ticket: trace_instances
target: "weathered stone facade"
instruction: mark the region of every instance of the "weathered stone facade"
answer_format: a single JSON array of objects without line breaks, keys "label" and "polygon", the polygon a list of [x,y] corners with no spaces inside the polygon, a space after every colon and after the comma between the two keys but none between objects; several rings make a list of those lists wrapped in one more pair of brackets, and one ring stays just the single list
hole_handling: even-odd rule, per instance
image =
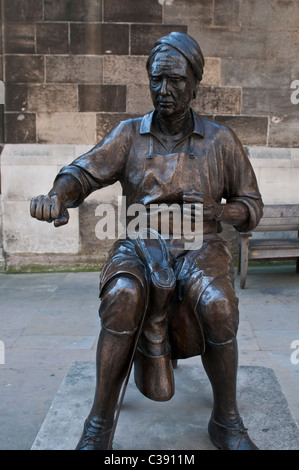
[{"label": "weathered stone facade", "polygon": [[290,83],[299,77],[298,51],[299,43],[298,23],[299,19],[299,2],[295,0],[147,0],[143,2],[138,0],[3,0],[3,36],[2,63],[5,74],[6,98],[3,141],[11,143],[40,143],[93,144],[114,126],[120,112],[121,117],[144,113],[151,109],[145,69],[145,58],[157,38],[173,30],[188,32],[196,38],[201,46],[207,61],[201,92],[194,104],[196,110],[226,122],[236,129],[244,144],[285,147],[298,146],[298,108],[290,102]]},{"label": "weathered stone facade", "polygon": [[[0,139],[4,148],[9,144],[2,166],[2,202],[4,251],[9,264],[31,264],[51,264],[55,258],[63,255],[68,264],[101,257],[107,247],[95,239],[92,229],[96,223],[95,206],[102,196],[86,202],[72,217],[72,227],[55,230],[27,218],[29,200],[37,191],[46,192],[60,164],[66,164],[84,148],[92,146],[107,134],[120,120],[145,113],[152,109],[145,66],[146,57],[156,39],[172,31],[189,32],[199,43],[206,59],[204,78],[193,106],[196,111],[230,126],[234,129],[254,161],[266,202],[289,202],[298,199],[298,151],[293,147],[299,147],[299,106],[291,102],[291,83],[299,77],[298,51],[299,47],[299,0],[9,0],[1,0],[2,28],[0,56],[0,75],[5,85],[5,105],[0,105]],[[10,162],[16,172],[11,174]],[[21,232],[28,237],[20,240]],[[17,144],[15,153],[11,144]],[[24,185],[30,189],[24,194]],[[64,245],[67,235],[70,241]]]}]

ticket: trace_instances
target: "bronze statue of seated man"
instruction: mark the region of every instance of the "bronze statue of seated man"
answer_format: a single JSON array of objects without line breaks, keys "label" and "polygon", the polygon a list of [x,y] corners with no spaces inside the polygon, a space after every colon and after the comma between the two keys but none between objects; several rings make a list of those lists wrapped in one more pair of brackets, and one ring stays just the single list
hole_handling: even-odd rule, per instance
[{"label": "bronze statue of seated man", "polygon": [[134,351],[135,382],[142,393],[154,400],[169,400],[174,392],[172,360],[200,355],[212,387],[214,403],[208,430],[212,442],[220,449],[257,449],[248,435],[239,414],[236,398],[236,385],[238,356],[236,335],[238,327],[238,301],[234,289],[233,261],[227,243],[220,235],[222,222],[231,224],[239,231],[251,231],[261,219],[263,205],[253,170],[239,140],[229,128],[199,116],[191,109],[191,101],[196,97],[204,66],[204,59],[198,43],[187,34],[173,32],[157,41],[147,60],[147,68],[154,111],[142,117],[121,122],[111,133],[93,148],[60,171],[49,194],[32,198],[30,215],[58,226],[68,223],[68,208],[79,206],[90,193],[118,181],[121,183],[127,206],[137,203],[147,208],[154,204],[177,204],[182,209],[185,204],[203,204],[203,244],[196,249],[187,249],[182,240],[172,237],[165,239],[157,232],[148,230],[153,236],[149,240],[141,237],[133,238],[128,234],[124,238],[116,240],[101,271],[100,288],[101,303],[99,312],[102,324],[97,348],[97,380],[93,406],[87,419],[77,449],[110,449],[115,412],[121,389]]}]

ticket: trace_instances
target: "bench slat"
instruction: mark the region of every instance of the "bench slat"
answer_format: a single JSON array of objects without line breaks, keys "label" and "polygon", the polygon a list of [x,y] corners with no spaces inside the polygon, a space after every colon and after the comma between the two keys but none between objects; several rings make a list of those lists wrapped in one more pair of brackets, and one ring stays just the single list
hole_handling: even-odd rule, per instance
[{"label": "bench slat", "polygon": [[277,259],[281,258],[288,259],[294,259],[298,257],[299,257],[299,248],[293,250],[287,249],[278,249],[274,251],[273,249],[265,249],[261,250],[257,249],[253,251],[251,250],[250,249],[248,259],[250,260],[261,259]]},{"label": "bench slat", "polygon": [[278,222],[274,219],[266,219],[261,222],[253,231],[255,232],[259,232],[280,231],[298,231],[299,229],[299,222],[285,220],[281,219]]},{"label": "bench slat", "polygon": [[271,204],[269,205],[265,205],[263,211],[264,217],[298,217],[299,215],[299,205],[297,204],[275,205]]},{"label": "bench slat", "polygon": [[295,248],[299,248],[299,239],[294,238],[294,239],[289,238],[287,239],[277,239],[273,238],[271,239],[251,239],[250,242],[250,247],[255,249],[255,247],[267,248],[271,248],[272,247],[273,249],[281,247],[286,248],[292,249]]}]

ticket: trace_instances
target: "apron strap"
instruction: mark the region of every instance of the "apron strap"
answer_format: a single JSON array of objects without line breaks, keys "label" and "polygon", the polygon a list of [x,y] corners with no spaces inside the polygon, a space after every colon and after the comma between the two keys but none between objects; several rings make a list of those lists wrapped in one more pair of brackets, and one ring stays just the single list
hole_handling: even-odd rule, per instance
[{"label": "apron strap", "polygon": [[193,137],[194,136],[190,135],[189,140],[189,154],[190,158],[196,158],[196,155],[194,154],[193,147],[194,149],[193,144]]},{"label": "apron strap", "polygon": [[154,158],[153,151],[153,137],[150,133],[149,140],[149,149],[148,153],[145,158],[150,159],[150,158]]}]

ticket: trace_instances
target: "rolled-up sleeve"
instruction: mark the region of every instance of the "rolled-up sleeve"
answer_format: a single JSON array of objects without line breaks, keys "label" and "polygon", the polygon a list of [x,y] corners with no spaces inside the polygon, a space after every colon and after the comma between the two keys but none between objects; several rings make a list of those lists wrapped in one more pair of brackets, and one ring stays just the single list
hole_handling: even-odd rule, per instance
[{"label": "rolled-up sleeve", "polygon": [[237,231],[246,232],[253,230],[258,224],[263,214],[263,204],[261,195],[259,191],[255,174],[251,164],[240,142],[233,132],[230,131],[231,135],[230,142],[228,146],[226,158],[229,158],[229,164],[226,165],[227,171],[226,178],[227,176],[227,193],[226,198],[228,203],[233,202],[241,202],[247,207],[248,213],[248,218],[246,222],[238,226],[234,226]]}]

